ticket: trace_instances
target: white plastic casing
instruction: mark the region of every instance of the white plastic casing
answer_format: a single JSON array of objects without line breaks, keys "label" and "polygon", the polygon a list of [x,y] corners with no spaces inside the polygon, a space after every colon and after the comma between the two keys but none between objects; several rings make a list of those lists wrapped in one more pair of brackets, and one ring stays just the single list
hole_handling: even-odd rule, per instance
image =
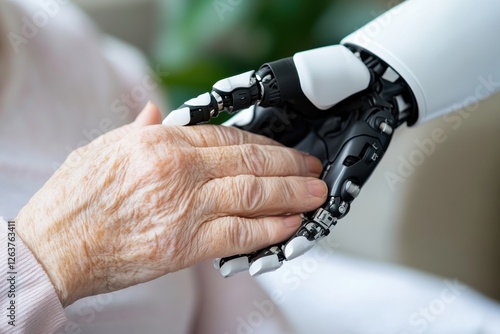
[{"label": "white plastic casing", "polygon": [[319,109],[325,110],[330,108],[339,102],[352,95],[367,88],[370,82],[370,75],[369,71],[362,61],[344,46],[340,45],[330,46],[306,51],[295,54],[293,58],[299,77],[302,91],[311,102]]},{"label": "white plastic casing", "polygon": [[231,92],[237,88],[245,88],[250,86],[250,82],[252,77],[255,72],[253,70],[235,76],[223,79],[217,82],[213,87],[223,92]]},{"label": "white plastic casing", "polygon": [[[168,116],[162,121],[163,125],[176,126],[184,126],[189,124],[191,120],[191,112],[189,107],[185,107],[183,108],[174,110],[168,114]],[[211,96],[208,92],[200,95],[185,102],[184,105],[189,106],[208,106],[211,101]]]},{"label": "white plastic casing", "polygon": [[163,125],[174,126],[184,126],[189,124],[191,120],[189,107],[185,107],[180,109],[174,110],[168,114],[168,116],[164,119],[162,123]]},{"label": "white plastic casing", "polygon": [[500,89],[500,13],[500,0],[408,0],[392,9],[342,40],[341,44],[351,44],[362,47],[382,59],[397,71],[410,86],[416,98],[419,111],[419,123],[464,107],[476,104],[480,100],[489,96]]}]

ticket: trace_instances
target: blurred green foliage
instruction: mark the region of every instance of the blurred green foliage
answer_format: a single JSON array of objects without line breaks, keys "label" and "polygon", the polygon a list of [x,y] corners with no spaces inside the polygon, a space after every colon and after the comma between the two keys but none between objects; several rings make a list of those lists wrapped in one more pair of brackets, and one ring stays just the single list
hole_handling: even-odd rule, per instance
[{"label": "blurred green foliage", "polygon": [[338,43],[342,37],[373,18],[384,9],[381,1],[367,0],[362,1],[332,0],[316,0],[312,1],[296,0],[167,0],[162,2],[162,25],[154,60],[170,73],[164,80],[172,105],[176,106],[191,98],[209,90],[215,82],[223,78],[254,69],[258,69],[263,63],[290,56],[299,51],[310,49],[316,47]]}]

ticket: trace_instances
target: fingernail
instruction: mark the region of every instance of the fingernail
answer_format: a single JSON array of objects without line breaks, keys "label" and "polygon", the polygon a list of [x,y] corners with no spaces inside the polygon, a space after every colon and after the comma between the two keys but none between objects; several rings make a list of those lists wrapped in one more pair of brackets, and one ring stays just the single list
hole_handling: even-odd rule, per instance
[{"label": "fingernail", "polygon": [[294,216],[289,216],[285,218],[284,217],[283,224],[288,228],[292,228],[297,229],[300,225],[302,221],[301,217],[297,215],[292,215]]},{"label": "fingernail", "polygon": [[315,176],[319,176],[321,173],[323,169],[323,167],[320,161],[315,157],[309,155],[304,158],[308,169],[310,173],[311,173]]},{"label": "fingernail", "polygon": [[321,180],[317,179],[315,179],[307,181],[307,188],[309,193],[313,196],[322,198],[326,197],[328,189],[327,188],[325,183]]}]

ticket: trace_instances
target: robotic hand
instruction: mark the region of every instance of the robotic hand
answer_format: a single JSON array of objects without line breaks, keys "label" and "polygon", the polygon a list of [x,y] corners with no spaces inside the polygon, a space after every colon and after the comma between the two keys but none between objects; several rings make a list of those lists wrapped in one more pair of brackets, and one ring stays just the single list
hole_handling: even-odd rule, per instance
[{"label": "robotic hand", "polygon": [[[232,125],[248,131],[265,135],[286,145],[314,155],[323,161],[324,169],[321,177],[329,186],[329,194],[325,203],[315,211],[304,214],[301,227],[289,240],[256,252],[215,260],[215,266],[225,278],[248,269],[253,276],[278,269],[284,261],[293,259],[303,254],[329,233],[335,224],[348,213],[352,203],[388,148],[394,130],[404,123],[411,125],[457,109],[465,105],[459,101],[478,90],[476,82],[478,75],[500,76],[500,45],[490,45],[487,38],[474,38],[478,31],[487,37],[497,31],[484,22],[499,25],[493,7],[500,7],[497,2],[483,0],[482,15],[471,15],[477,7],[475,1],[465,0],[459,4],[452,0],[442,0],[438,4],[429,0],[414,0],[403,3],[344,39],[341,44],[297,53],[292,57],[265,64],[259,69],[221,80],[214,85],[211,93],[206,93],[188,101],[178,109],[171,112],[163,122],[167,125],[192,125],[209,121],[223,111],[234,113],[245,110],[231,119]],[[425,20],[430,9],[447,12],[440,20],[427,21],[425,29],[421,28],[419,18]],[[446,40],[453,40],[453,33],[467,40],[455,50]],[[478,66],[458,69],[457,64],[476,58]],[[443,31],[442,25],[451,25],[455,21],[461,25]],[[485,98],[495,91],[491,89],[477,98]],[[492,54],[477,53],[488,46]],[[374,36],[372,27],[378,23],[379,33]],[[401,40],[401,31],[406,32],[405,40]],[[429,41],[430,30],[435,38]],[[443,94],[443,87],[448,87],[447,94]],[[422,57],[422,48],[425,44],[425,53]]]},{"label": "robotic hand", "polygon": [[323,161],[324,169],[322,176],[329,188],[328,200],[316,211],[303,214],[302,226],[289,240],[254,253],[216,260],[215,265],[224,277],[249,269],[252,276],[278,269],[284,260],[290,260],[301,255],[314,246],[316,242],[327,235],[336,223],[348,213],[351,204],[375,168],[389,145],[394,129],[405,122],[414,120],[416,115],[414,98],[407,84],[393,69],[375,56],[351,46],[336,45],[299,53],[292,58],[287,58],[263,65],[257,72],[252,71],[219,81],[214,86],[212,91],[189,101],[169,115],[163,123],[170,125],[190,125],[208,121],[222,110],[232,113],[251,107],[234,118],[232,125],[248,131],[268,136],[286,145],[315,155]]}]

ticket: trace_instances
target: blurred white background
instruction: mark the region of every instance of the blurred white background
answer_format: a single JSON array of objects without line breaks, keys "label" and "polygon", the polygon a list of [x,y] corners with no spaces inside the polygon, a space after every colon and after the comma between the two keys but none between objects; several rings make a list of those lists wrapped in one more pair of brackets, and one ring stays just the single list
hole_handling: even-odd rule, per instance
[{"label": "blurred white background", "polygon": [[158,1],[154,0],[72,0],[78,5],[85,10],[102,30],[140,48],[144,53],[149,54],[152,52],[153,44],[158,31]]}]

